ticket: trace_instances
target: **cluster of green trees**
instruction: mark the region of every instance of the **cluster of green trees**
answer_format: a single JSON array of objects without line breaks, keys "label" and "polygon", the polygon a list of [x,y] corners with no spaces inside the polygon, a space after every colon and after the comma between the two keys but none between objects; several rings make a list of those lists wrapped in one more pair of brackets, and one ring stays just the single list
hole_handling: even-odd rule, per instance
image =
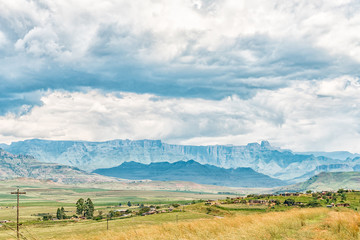
[{"label": "cluster of green trees", "polygon": [[76,203],[76,213],[81,216],[83,216],[89,219],[93,218],[94,212],[94,205],[90,198],[89,197],[86,201],[82,198],[80,198]]},{"label": "cluster of green trees", "polygon": [[[62,220],[63,219],[69,219],[70,217],[65,214],[65,210],[64,207],[60,207],[62,208],[58,208],[56,214],[56,219]],[[42,220],[44,221],[53,220],[54,218],[54,216],[50,214],[41,214],[42,216]]]},{"label": "cluster of green trees", "polygon": [[58,208],[57,211],[56,215],[57,219],[61,219],[59,220],[63,219],[67,219],[67,217],[65,213],[65,209],[62,207],[60,208]]}]

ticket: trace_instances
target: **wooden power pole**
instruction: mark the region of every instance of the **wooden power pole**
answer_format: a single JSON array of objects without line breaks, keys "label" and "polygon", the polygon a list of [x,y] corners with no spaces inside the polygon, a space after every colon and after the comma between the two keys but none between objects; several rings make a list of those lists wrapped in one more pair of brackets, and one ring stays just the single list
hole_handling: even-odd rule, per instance
[{"label": "wooden power pole", "polygon": [[20,192],[18,188],[16,192],[11,192],[11,194],[16,194],[17,196],[17,238],[18,240],[20,239],[19,224],[19,196],[22,194],[26,194],[26,192]]},{"label": "wooden power pole", "polygon": [[108,224],[109,220],[109,215],[107,215],[107,230],[109,230],[109,222]]}]

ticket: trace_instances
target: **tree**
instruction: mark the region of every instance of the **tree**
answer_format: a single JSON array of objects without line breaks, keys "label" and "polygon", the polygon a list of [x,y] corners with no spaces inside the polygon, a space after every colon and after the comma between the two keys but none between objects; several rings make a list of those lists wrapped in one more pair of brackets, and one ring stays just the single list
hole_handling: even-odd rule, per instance
[{"label": "tree", "polygon": [[147,212],[151,210],[150,209],[149,207],[144,207],[139,210],[139,215],[143,215],[142,214]]},{"label": "tree", "polygon": [[63,219],[66,219],[66,216],[65,211],[63,207],[59,208],[58,207],[56,215],[57,219],[61,219],[59,220]]},{"label": "tree", "polygon": [[295,201],[294,199],[289,199],[291,198],[287,199],[284,201],[284,204],[288,204],[286,205],[290,206],[294,205]]},{"label": "tree", "polygon": [[44,215],[43,217],[43,221],[52,220],[53,219],[52,215]]},{"label": "tree", "polygon": [[62,219],[61,211],[59,207],[57,210],[57,211],[56,215],[57,219]]},{"label": "tree", "polygon": [[67,217],[65,213],[65,211],[64,207],[61,207],[60,211],[62,216],[62,219],[66,219]]},{"label": "tree", "polygon": [[345,193],[341,194],[341,199],[342,201],[346,201],[346,199],[347,199],[345,194],[343,194]]},{"label": "tree", "polygon": [[78,215],[82,215],[84,211],[85,205],[84,200],[85,199],[81,198],[76,202],[76,212]]},{"label": "tree", "polygon": [[91,200],[92,199],[88,198],[85,203],[84,214],[84,216],[88,218],[92,218],[93,217],[94,209],[94,205]]},{"label": "tree", "polygon": [[109,210],[108,217],[108,218],[112,219],[115,215],[115,213],[112,209],[110,212]]},{"label": "tree", "polygon": [[130,201],[129,200],[127,204],[129,208],[130,207],[132,206],[132,205]]},{"label": "tree", "polygon": [[307,206],[312,207],[320,207],[321,205],[318,201],[314,200],[312,201],[310,201],[307,205]]},{"label": "tree", "polygon": [[338,189],[338,191],[337,192],[341,194],[342,193],[346,190],[343,189]]}]

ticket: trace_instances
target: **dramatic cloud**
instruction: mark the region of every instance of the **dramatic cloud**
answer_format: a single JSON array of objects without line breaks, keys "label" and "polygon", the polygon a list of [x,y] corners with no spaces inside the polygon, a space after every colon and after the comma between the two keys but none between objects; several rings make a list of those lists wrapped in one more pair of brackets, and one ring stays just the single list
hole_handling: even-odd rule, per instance
[{"label": "dramatic cloud", "polygon": [[75,91],[85,87],[92,87],[110,91],[115,90],[183,97],[198,97],[210,99],[218,99],[235,94],[242,98],[252,97],[258,88],[273,89],[286,86],[290,80],[309,79],[319,79],[359,73],[358,66],[360,59],[359,33],[360,17],[356,12],[360,9],[358,1],[328,1],[314,3],[313,1],[253,1],[241,2],[233,0],[219,1],[204,0],[150,1],[72,1],[68,0],[60,1],[41,0],[35,1],[18,0],[0,2],[0,50],[2,54],[0,72],[1,85],[0,90],[10,93],[20,93],[48,89],[63,89]]},{"label": "dramatic cloud", "polygon": [[[0,135],[3,141],[37,137],[41,138],[99,140],[115,138],[159,138],[178,143],[231,143],[235,144],[264,139],[298,149],[355,149],[359,132],[357,103],[360,56],[360,2],[353,0],[304,1],[266,0],[241,1],[235,0],[149,0],[139,1],[105,0],[65,0],[59,1],[41,0],[0,1]],[[343,139],[343,145],[337,141]]]},{"label": "dramatic cloud", "polygon": [[291,87],[284,88],[277,90],[260,90],[253,98],[245,100],[234,96],[219,100],[190,99],[182,98],[166,98],[148,94],[122,93],[110,93],[106,94],[96,91],[92,91],[85,93],[57,92],[49,92],[41,99],[42,106],[33,108],[30,112],[20,115],[9,114],[0,118],[0,142],[31,138],[89,140],[98,141],[118,138],[123,139],[161,139],[170,143],[193,144],[245,144],[249,142],[267,139],[276,145],[301,151],[308,150],[338,150],[345,149],[353,151],[358,151],[360,135],[360,80],[349,77],[344,77],[324,81],[294,82]]}]

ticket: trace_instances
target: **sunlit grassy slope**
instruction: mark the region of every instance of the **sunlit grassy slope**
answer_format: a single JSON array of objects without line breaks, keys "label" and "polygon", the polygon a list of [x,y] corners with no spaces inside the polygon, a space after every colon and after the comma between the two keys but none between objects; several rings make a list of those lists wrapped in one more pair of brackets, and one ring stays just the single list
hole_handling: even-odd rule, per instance
[{"label": "sunlit grassy slope", "polygon": [[[161,240],[176,239],[276,239],[332,239],[336,240],[351,239],[359,239],[360,214],[352,210],[343,210],[337,211],[324,208],[312,208],[308,209],[293,209],[282,212],[255,213],[247,215],[239,213],[222,217],[193,212],[183,212],[149,216],[143,217],[110,221],[109,226],[111,230],[106,231],[106,221],[99,222],[89,221],[70,224],[57,224],[56,227],[50,226],[38,226],[24,227],[24,232],[29,236],[31,235],[40,240],[46,239],[93,240],[116,240],[135,239],[144,240],[157,239]],[[10,235],[6,235],[4,231],[0,231],[0,239],[13,239]]]},{"label": "sunlit grassy slope", "polygon": [[87,239],[100,240],[111,239],[115,240],[136,239],[144,240],[157,239],[161,240],[170,239],[243,239],[333,239],[341,240],[346,239],[359,239],[359,233],[360,215],[352,211],[341,211],[339,212],[323,209],[294,209],[284,212],[272,212],[263,214],[239,215],[220,218],[214,217],[210,219],[203,219],[199,220],[163,223],[150,226],[145,224],[129,226],[126,228],[114,225],[110,231],[92,232],[85,234],[73,234],[68,236],[68,239]]},{"label": "sunlit grassy slope", "polygon": [[280,190],[285,191],[300,191],[300,192],[308,190],[316,191],[335,190],[342,188],[349,189],[359,189],[360,183],[360,172],[323,172],[312,177],[306,181],[292,185],[279,188]]}]

